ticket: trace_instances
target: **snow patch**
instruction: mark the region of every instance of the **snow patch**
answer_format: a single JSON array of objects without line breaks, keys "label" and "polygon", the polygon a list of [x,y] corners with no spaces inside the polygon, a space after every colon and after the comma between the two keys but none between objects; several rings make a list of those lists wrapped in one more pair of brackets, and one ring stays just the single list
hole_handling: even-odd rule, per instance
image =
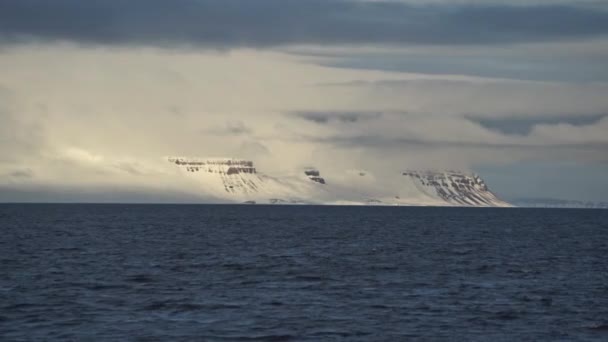
[{"label": "snow patch", "polygon": [[[329,181],[322,177],[319,169],[310,167],[297,174],[278,178],[261,173],[255,168],[253,161],[233,158],[207,158],[169,157],[168,161],[178,167],[184,175],[196,181],[199,187],[198,191],[226,202],[257,204],[265,203],[272,204],[384,205],[437,206],[463,206],[506,207],[512,205],[497,198],[478,175],[455,171],[428,171],[410,170],[395,174],[393,178],[377,180],[366,171],[358,170],[350,170],[345,172],[349,181],[345,184]],[[364,187],[358,180],[365,180]]]}]

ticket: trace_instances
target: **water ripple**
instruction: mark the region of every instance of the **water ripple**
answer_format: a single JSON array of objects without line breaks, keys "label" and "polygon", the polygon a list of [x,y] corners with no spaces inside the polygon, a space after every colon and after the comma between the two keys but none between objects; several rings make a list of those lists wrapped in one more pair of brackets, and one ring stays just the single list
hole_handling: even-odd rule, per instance
[{"label": "water ripple", "polygon": [[0,341],[130,340],[137,341],[397,341],[408,340],[535,341],[576,340],[605,341],[608,336],[608,258],[608,211],[582,210],[315,207],[95,205],[0,205]]}]

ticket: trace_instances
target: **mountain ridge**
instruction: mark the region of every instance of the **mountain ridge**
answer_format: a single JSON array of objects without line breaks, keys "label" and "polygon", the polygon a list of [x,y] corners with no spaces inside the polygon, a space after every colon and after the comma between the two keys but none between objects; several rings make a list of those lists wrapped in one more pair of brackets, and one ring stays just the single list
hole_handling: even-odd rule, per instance
[{"label": "mountain ridge", "polygon": [[392,205],[429,206],[505,207],[511,207],[511,204],[498,198],[488,187],[478,174],[451,170],[447,171],[409,170],[397,173],[389,179],[376,180],[365,171],[350,172],[352,177],[348,183],[343,180],[326,177],[318,168],[308,167],[293,176],[275,177],[258,171],[251,160],[231,158],[167,157],[168,161],[180,169],[184,175],[195,181],[199,186],[197,190],[227,203],[303,204]]}]

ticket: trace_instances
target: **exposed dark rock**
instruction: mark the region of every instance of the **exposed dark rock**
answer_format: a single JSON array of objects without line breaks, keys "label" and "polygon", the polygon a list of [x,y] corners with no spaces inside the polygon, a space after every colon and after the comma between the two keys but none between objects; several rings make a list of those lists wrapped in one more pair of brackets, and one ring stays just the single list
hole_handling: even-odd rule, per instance
[{"label": "exposed dark rock", "polygon": [[481,178],[475,174],[468,174],[456,171],[439,172],[429,171],[407,171],[402,173],[403,176],[411,177],[427,188],[434,189],[436,194],[446,202],[461,205],[480,206],[493,206],[497,202],[504,203],[495,197]]}]

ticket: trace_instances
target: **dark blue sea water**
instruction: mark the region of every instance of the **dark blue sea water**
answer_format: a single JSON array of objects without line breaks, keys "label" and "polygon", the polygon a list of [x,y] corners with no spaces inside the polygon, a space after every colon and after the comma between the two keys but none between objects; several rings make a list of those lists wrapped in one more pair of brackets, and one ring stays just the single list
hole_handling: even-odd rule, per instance
[{"label": "dark blue sea water", "polygon": [[408,340],[501,341],[608,341],[608,210],[483,209],[380,207],[150,205],[15,205],[0,205],[0,341],[404,341]]}]

